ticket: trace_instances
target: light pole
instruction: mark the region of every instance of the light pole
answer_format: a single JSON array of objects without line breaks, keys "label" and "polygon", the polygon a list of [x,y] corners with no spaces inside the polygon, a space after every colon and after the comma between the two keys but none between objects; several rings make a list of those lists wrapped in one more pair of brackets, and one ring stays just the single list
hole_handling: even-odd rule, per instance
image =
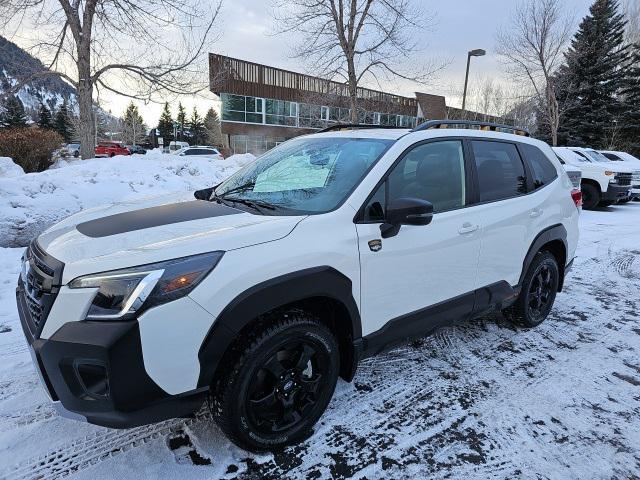
[{"label": "light pole", "polygon": [[484,56],[486,53],[486,51],[482,49],[475,49],[468,52],[468,56],[466,68],[466,72],[464,85],[463,98],[462,107],[462,111],[464,114],[466,103],[466,98],[468,81],[470,62],[471,57],[475,57]]}]

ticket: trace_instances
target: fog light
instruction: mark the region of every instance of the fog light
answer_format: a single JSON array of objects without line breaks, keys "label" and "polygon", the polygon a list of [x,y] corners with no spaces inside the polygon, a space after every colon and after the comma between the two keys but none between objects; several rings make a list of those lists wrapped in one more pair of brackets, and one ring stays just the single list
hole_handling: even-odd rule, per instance
[{"label": "fog light", "polygon": [[76,363],[75,369],[83,391],[80,396],[84,399],[94,399],[98,400],[105,399],[109,396],[109,384],[107,375],[107,371],[104,365],[99,364],[81,363]]}]

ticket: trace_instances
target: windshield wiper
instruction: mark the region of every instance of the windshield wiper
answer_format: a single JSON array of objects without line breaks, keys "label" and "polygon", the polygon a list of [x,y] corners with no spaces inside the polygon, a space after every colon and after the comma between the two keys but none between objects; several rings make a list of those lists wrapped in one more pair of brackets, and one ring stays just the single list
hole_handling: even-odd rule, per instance
[{"label": "windshield wiper", "polygon": [[270,210],[274,210],[277,208],[275,205],[265,202],[235,197],[228,197],[225,195],[223,196],[216,196],[215,198],[219,199],[223,201],[228,201],[242,204],[255,209],[259,211],[262,208]]},{"label": "windshield wiper", "polygon": [[[218,198],[225,198],[227,195],[231,194],[245,191],[250,189],[254,187],[255,185],[255,181],[251,181],[241,185],[228,190],[221,195],[214,194]],[[215,189],[214,192],[215,194]]]}]

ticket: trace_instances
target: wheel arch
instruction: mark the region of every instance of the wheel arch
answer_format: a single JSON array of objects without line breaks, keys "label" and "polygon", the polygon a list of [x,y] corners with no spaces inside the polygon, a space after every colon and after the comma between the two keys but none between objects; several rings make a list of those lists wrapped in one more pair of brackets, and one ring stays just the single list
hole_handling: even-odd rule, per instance
[{"label": "wheel arch", "polygon": [[357,361],[357,352],[355,347],[362,335],[359,311],[352,293],[352,283],[350,279],[332,267],[323,266],[301,270],[271,279],[253,286],[237,296],[227,305],[216,319],[202,343],[198,354],[200,365],[198,389],[209,385],[215,380],[218,368],[224,368],[226,357],[234,353],[235,348],[255,328],[262,328],[268,320],[264,320],[265,315],[279,309],[298,308],[316,313],[321,321],[330,329],[335,336],[340,348],[340,375],[346,380],[351,380],[355,372]]},{"label": "wheel arch", "polygon": [[554,255],[558,264],[560,276],[558,286],[558,292],[562,291],[567,261],[567,254],[568,250],[567,241],[567,232],[565,227],[561,223],[547,228],[540,233],[534,240],[528,251],[523,263],[523,267],[519,281],[519,286],[521,286],[525,276],[533,259],[538,252],[544,251],[548,251]]}]

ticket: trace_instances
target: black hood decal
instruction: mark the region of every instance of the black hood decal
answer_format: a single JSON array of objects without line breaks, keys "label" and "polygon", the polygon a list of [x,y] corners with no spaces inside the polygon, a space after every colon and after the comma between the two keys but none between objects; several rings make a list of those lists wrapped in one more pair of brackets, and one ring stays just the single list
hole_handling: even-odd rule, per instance
[{"label": "black hood decal", "polygon": [[89,237],[98,238],[171,224],[221,216],[244,213],[243,211],[213,202],[198,200],[158,206],[116,214],[92,220],[78,224],[76,228],[79,232]]}]

